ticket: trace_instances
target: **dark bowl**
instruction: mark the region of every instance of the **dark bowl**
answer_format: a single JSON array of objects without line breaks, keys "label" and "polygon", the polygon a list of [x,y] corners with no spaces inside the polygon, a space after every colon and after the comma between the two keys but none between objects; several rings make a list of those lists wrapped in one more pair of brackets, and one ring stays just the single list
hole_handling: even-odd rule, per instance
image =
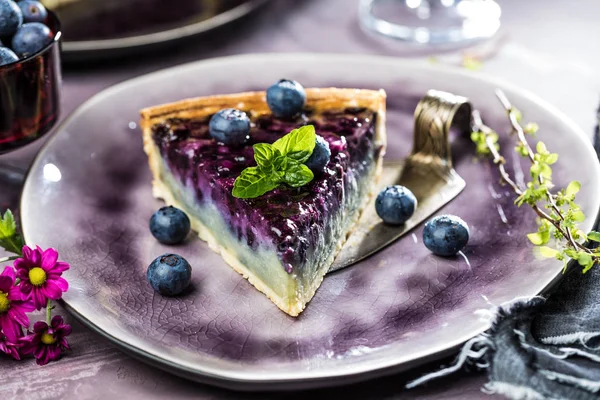
[{"label": "dark bowl", "polygon": [[52,128],[59,116],[60,106],[61,68],[60,56],[61,26],[55,13],[49,12],[45,22],[55,35],[53,41],[35,55],[11,64],[0,66],[0,154],[5,153],[25,145],[39,138],[45,134]]}]

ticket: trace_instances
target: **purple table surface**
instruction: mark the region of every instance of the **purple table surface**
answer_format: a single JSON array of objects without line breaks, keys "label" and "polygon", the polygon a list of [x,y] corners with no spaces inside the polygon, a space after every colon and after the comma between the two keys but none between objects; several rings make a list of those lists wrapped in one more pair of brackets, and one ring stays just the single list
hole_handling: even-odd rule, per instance
[{"label": "purple table surface", "polygon": [[[486,381],[485,375],[463,373],[431,383],[426,387],[410,391],[402,390],[403,382],[439,366],[438,361],[416,371],[351,386],[301,393],[244,394],[193,383],[152,368],[122,353],[101,337],[83,327],[67,316],[74,329],[70,340],[73,350],[59,362],[38,368],[32,360],[17,362],[0,356],[0,398],[38,399],[65,398],[89,399],[118,397],[129,398],[270,399],[303,397],[324,398],[341,397],[367,399],[456,399],[501,398],[483,394],[480,389]],[[154,54],[134,60],[110,62],[78,68],[69,67],[64,70],[63,118],[89,97],[113,84],[142,74],[182,63],[206,58],[256,52],[309,52],[375,54],[416,58],[423,58],[431,55],[396,43],[367,36],[357,27],[356,0],[275,0],[258,13],[228,29],[180,49]],[[528,2],[516,0],[499,0],[503,10],[503,26],[495,39],[470,51],[485,57],[482,72],[500,77],[538,94],[561,109],[592,136],[600,89],[600,56],[594,38],[600,37],[600,26],[596,17],[600,14],[600,4],[596,0]],[[3,157],[3,161],[25,169],[42,144],[42,141]],[[0,209],[17,207],[19,188],[2,187],[0,191]],[[440,63],[461,64],[463,53],[455,51],[435,55]],[[65,315],[66,311],[59,308],[58,312]]]}]

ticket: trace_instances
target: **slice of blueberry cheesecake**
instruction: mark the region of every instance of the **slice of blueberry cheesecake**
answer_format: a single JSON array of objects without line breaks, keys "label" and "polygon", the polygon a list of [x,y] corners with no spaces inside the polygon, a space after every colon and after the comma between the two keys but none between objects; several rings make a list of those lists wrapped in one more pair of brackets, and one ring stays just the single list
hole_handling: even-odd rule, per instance
[{"label": "slice of blueberry cheesecake", "polygon": [[154,178],[153,184],[154,196],[185,211],[190,217],[193,229],[233,268],[289,315],[298,316],[312,298],[371,196],[379,177],[385,148],[385,93],[381,91],[329,88],[305,89],[295,82],[282,80],[266,91],[196,98],[141,110],[144,145]]}]

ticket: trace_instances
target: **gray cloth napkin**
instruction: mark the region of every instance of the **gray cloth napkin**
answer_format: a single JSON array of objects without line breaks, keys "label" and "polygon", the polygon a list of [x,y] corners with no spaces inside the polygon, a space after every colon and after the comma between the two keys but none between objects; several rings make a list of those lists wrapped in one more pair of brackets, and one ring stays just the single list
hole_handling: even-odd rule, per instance
[{"label": "gray cloth napkin", "polygon": [[[502,394],[511,399],[600,399],[600,267],[596,266],[584,275],[578,266],[571,266],[567,275],[547,299],[540,297],[520,301],[498,308],[494,314],[492,326],[487,332],[472,339],[463,347],[454,365],[410,382],[407,387],[414,387],[437,377],[448,375],[468,365],[487,370],[489,381],[482,390],[492,393]],[[593,146],[600,157],[600,133],[597,129]]]}]

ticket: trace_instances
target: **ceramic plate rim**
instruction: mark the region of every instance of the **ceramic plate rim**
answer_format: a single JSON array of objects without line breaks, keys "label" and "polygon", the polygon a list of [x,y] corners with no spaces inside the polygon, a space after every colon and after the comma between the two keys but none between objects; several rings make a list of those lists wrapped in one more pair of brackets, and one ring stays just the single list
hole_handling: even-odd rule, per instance
[{"label": "ceramic plate rim", "polygon": [[[382,360],[370,360],[363,364],[353,365],[351,370],[327,371],[315,370],[298,373],[278,373],[247,370],[241,372],[231,371],[183,362],[172,357],[157,354],[149,349],[141,348],[129,343],[126,338],[121,338],[97,326],[74,307],[64,302],[71,313],[86,326],[99,333],[121,348],[134,352],[137,356],[150,359],[161,364],[156,366],[195,380],[206,381],[222,386],[233,383],[238,384],[243,389],[282,389],[284,385],[290,387],[294,385],[308,387],[331,386],[344,377],[344,383],[367,379],[374,374],[387,374],[420,364],[427,360],[440,357],[489,328],[489,324],[462,337],[440,344],[404,360],[401,355],[389,356]],[[354,54],[278,53],[256,53],[250,54],[215,58],[197,61],[157,71],[124,81],[101,91],[84,102],[59,124],[55,130],[57,134],[80,114],[112,94],[165,75],[169,75],[190,69],[216,64],[226,67],[227,63],[236,63],[273,57],[280,59],[302,59],[308,62],[315,58],[334,63],[357,61]],[[472,80],[494,85],[528,100],[552,115],[574,134],[584,141],[590,141],[583,130],[572,120],[554,106],[532,93],[502,80],[483,73],[467,71],[452,66],[427,64],[419,60],[401,59],[384,56],[361,56],[360,62],[391,64],[404,69],[417,68],[426,69],[431,72],[453,75],[461,79]],[[29,190],[31,171],[37,169],[44,155],[57,136],[53,134],[40,150],[30,167],[21,193],[20,210],[24,240],[28,243],[26,230],[25,195]],[[557,274],[549,281],[545,283],[542,293],[558,281],[562,274],[557,268]],[[593,175],[600,177],[600,164],[595,164]],[[585,149],[590,157],[596,157],[591,145]]]}]

